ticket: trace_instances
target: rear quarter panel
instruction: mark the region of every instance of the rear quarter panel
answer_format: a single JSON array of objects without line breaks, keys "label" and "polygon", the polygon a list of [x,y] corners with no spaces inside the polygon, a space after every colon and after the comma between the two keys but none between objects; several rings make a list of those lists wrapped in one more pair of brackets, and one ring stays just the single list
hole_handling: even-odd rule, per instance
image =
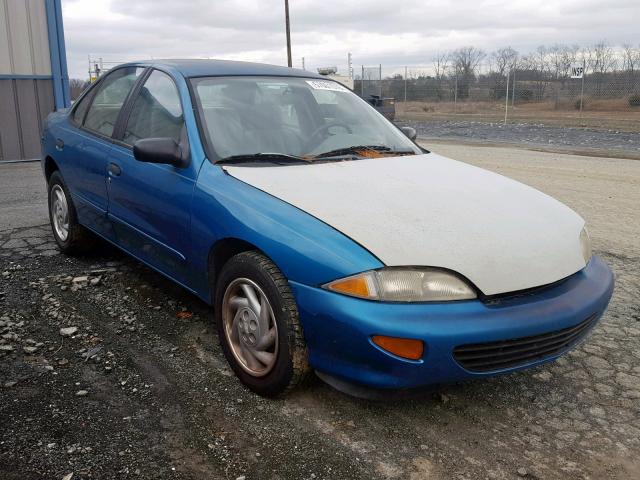
[{"label": "rear quarter panel", "polygon": [[42,150],[41,163],[44,173],[45,161],[47,157],[53,158],[59,166],[64,160],[63,158],[57,159],[55,158],[61,156],[56,154],[55,143],[55,139],[60,137],[62,131],[67,121],[68,109],[64,109],[49,114],[46,119],[44,125],[44,129],[42,137]]}]

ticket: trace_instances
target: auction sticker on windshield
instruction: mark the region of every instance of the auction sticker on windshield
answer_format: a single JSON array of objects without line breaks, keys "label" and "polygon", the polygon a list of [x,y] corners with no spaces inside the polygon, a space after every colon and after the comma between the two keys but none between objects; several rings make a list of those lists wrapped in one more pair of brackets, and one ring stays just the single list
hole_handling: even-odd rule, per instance
[{"label": "auction sticker on windshield", "polygon": [[350,91],[345,87],[338,83],[333,81],[315,80],[307,80],[306,83],[310,85],[313,89],[320,90],[325,90],[345,92]]}]

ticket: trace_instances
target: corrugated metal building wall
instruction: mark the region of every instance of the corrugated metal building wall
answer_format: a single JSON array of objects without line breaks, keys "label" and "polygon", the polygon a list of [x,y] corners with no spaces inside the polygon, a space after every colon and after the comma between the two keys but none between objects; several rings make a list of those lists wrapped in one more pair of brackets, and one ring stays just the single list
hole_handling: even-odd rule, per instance
[{"label": "corrugated metal building wall", "polygon": [[43,122],[47,115],[55,109],[69,106],[69,89],[60,0],[0,0],[0,161],[32,160],[40,157],[40,140]]}]

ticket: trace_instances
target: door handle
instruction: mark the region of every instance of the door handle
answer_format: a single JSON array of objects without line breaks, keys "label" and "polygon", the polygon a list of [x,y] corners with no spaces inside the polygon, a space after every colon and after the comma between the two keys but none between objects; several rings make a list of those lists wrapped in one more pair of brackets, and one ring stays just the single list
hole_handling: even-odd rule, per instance
[{"label": "door handle", "polygon": [[108,168],[108,172],[110,176],[120,176],[122,172],[120,166],[114,163],[109,163]]},{"label": "door handle", "polygon": [[55,146],[56,150],[61,151],[63,150],[64,146],[64,142],[62,139],[58,138],[57,138],[55,142]]}]

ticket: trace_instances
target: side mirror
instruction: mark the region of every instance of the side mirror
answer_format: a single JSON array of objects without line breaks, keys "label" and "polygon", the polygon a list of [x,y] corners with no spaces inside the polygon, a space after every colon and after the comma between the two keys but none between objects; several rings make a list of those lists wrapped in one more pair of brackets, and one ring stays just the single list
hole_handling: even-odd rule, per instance
[{"label": "side mirror", "polygon": [[134,158],[139,161],[153,163],[168,164],[180,167],[184,165],[184,160],[182,157],[182,149],[173,138],[147,138],[136,141],[133,147]]},{"label": "side mirror", "polygon": [[405,127],[400,127],[400,129],[407,137],[413,141],[415,141],[417,137],[417,132],[414,128],[407,126],[403,126]]}]

